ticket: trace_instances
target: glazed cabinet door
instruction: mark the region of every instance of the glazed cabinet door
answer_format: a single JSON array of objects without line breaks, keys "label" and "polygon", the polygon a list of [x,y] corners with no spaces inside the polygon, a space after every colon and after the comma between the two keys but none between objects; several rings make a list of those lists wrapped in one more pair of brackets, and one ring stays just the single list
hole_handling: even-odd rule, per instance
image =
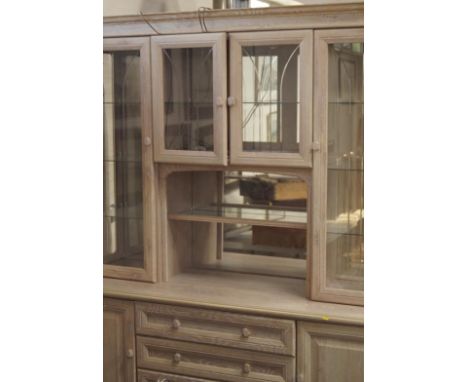
[{"label": "glazed cabinet door", "polygon": [[151,38],[152,59],[153,107],[153,114],[155,138],[154,155],[156,161],[160,162],[223,165],[227,164],[227,114],[226,105],[227,89],[226,36],[223,32],[187,35],[157,36]]},{"label": "glazed cabinet door", "polygon": [[230,43],[230,96],[228,100],[230,107],[230,156],[232,164],[247,165],[245,164],[260,165],[306,167],[311,167],[312,107],[312,60],[313,32],[308,30],[293,31],[253,32],[233,33],[229,35]]},{"label": "glazed cabinet door", "polygon": [[314,140],[320,143],[320,150],[314,152],[313,185],[311,214],[313,221],[313,235],[312,298],[317,300],[358,305],[363,305],[364,273],[364,116],[363,71],[364,46],[362,29],[343,29],[315,31],[315,41]]},{"label": "glazed cabinet door", "polygon": [[135,346],[134,319],[134,310],[132,302],[104,298],[103,328],[103,382],[132,382],[136,381]]},{"label": "glazed cabinet door", "polygon": [[364,382],[364,358],[363,327],[349,327],[336,325],[300,322],[298,326],[297,378],[298,382]]},{"label": "glazed cabinet door", "polygon": [[104,276],[119,278],[150,281],[155,281],[154,259],[156,247],[155,230],[155,179],[152,152],[151,104],[150,71],[150,38],[115,38],[104,39],[103,70],[104,132],[103,136],[104,148],[103,168],[104,178],[104,209],[103,213],[104,249]]}]

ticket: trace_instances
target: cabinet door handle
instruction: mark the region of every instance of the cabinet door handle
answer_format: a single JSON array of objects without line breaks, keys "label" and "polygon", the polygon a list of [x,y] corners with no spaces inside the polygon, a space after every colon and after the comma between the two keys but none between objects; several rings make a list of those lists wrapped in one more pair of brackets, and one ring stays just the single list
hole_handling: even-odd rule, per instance
[{"label": "cabinet door handle", "polygon": [[243,371],[245,374],[249,374],[251,371],[251,365],[247,362],[245,362],[243,366]]},{"label": "cabinet door handle", "polygon": [[132,358],[134,357],[134,353],[133,349],[128,349],[127,352],[127,356],[128,358]]},{"label": "cabinet door handle", "polygon": [[181,323],[180,320],[179,320],[176,318],[174,318],[172,322],[172,327],[175,329],[179,329],[181,327]]},{"label": "cabinet door handle", "polygon": [[227,98],[227,102],[229,106],[234,106],[236,102],[236,100],[234,96],[230,96]]},{"label": "cabinet door handle", "polygon": [[250,330],[246,327],[243,327],[241,333],[242,331],[242,337],[247,338],[249,338],[251,334]]},{"label": "cabinet door handle", "polygon": [[176,352],[173,357],[174,362],[177,364],[181,361],[182,357],[180,353]]},{"label": "cabinet door handle", "polygon": [[151,138],[147,136],[147,137],[144,138],[144,143],[146,146],[150,146],[152,142]]}]

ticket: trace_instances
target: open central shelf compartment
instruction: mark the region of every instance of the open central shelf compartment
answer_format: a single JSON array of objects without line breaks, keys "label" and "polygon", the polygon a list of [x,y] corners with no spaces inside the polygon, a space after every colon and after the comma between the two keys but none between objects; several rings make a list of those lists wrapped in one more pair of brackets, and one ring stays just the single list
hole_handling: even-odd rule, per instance
[{"label": "open central shelf compartment", "polygon": [[222,171],[206,170],[186,171],[179,168],[166,174],[167,226],[167,235],[166,248],[168,252],[169,276],[197,269],[223,271],[251,274],[253,278],[259,275],[269,275],[306,280],[308,251],[308,221],[307,204],[309,192],[308,181],[294,173],[269,173],[257,170],[253,171],[233,170]]}]

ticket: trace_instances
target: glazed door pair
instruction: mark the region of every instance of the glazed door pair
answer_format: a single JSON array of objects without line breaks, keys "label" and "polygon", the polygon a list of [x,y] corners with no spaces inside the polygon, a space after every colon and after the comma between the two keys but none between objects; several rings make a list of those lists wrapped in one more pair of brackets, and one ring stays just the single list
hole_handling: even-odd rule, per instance
[{"label": "glazed door pair", "polygon": [[[312,107],[312,31],[280,31],[282,32],[224,33],[212,33],[170,36],[156,36],[151,38],[152,55],[153,115],[155,136],[154,157],[157,162],[224,165],[228,164],[303,167],[311,167]],[[227,39],[229,39],[229,66],[227,60]]]}]

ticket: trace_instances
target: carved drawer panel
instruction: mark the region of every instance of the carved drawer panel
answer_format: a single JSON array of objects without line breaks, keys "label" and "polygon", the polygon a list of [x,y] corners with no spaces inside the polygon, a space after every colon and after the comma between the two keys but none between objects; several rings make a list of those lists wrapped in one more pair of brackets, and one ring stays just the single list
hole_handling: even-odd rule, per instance
[{"label": "carved drawer panel", "polygon": [[206,379],[202,379],[183,376],[151,371],[145,370],[138,370],[138,382],[215,382]]},{"label": "carved drawer panel", "polygon": [[200,343],[213,344],[230,347],[280,354],[295,355],[295,321],[259,317],[201,309],[146,303],[136,303],[136,328],[137,334],[141,334]]},{"label": "carved drawer panel", "polygon": [[235,349],[170,340],[137,336],[138,357],[137,361],[138,367],[209,379],[216,381],[243,382],[258,382],[262,381],[275,382],[294,382],[294,365],[295,357],[267,354]]}]

